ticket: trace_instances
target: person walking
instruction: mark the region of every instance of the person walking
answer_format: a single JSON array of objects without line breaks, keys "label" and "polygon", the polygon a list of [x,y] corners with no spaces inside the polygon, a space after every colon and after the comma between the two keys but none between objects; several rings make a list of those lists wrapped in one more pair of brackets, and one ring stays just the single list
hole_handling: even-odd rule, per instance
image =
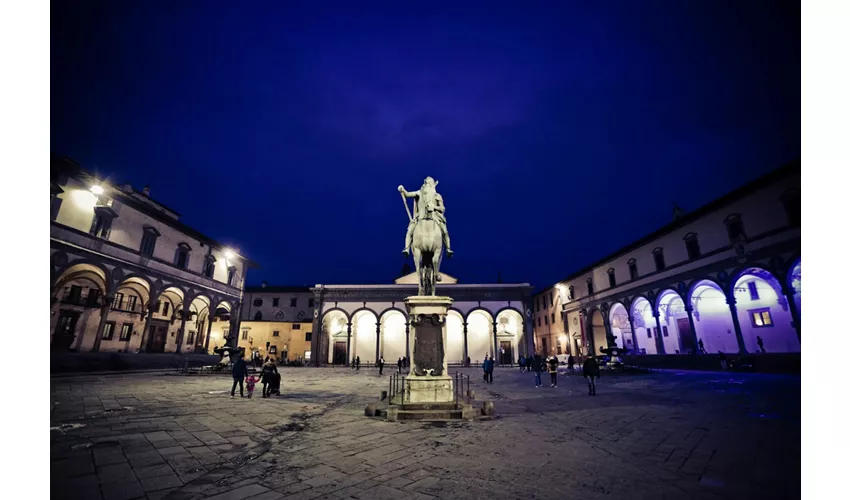
[{"label": "person walking", "polygon": [[567,359],[568,371],[569,374],[573,373],[575,361],[575,358],[570,354]]},{"label": "person walking", "polygon": [[521,354],[518,360],[518,361],[520,372],[523,372],[525,368],[526,360],[524,356],[522,355]]},{"label": "person walking", "polygon": [[763,339],[759,336],[757,336],[757,344],[760,349],[762,353],[766,353],[766,351],[764,347]]},{"label": "person walking", "polygon": [[271,358],[267,357],[261,368],[261,378],[263,389],[262,398],[266,398],[270,397],[274,379],[275,379],[278,373],[275,363]]},{"label": "person walking", "polygon": [[403,361],[401,357],[399,357],[397,362],[398,372],[401,373],[402,369]]},{"label": "person walking", "polygon": [[377,362],[378,367],[379,371],[379,376],[383,376],[382,375],[384,365],[384,361],[382,357],[380,357]]},{"label": "person walking", "polygon": [[235,398],[235,390],[238,383],[241,397],[244,397],[244,387],[243,382],[247,376],[248,370],[243,356],[239,355],[233,365],[232,370],[233,383],[231,391],[231,398]]},{"label": "person walking", "polygon": [[539,354],[536,351],[534,355],[531,359],[529,369],[534,372],[535,386],[536,388],[542,385],[541,377],[541,373],[543,369],[543,360]]},{"label": "person walking", "polygon": [[600,370],[594,355],[590,355],[585,361],[583,367],[583,373],[584,377],[588,382],[589,391],[588,396],[596,396],[596,380],[600,374]]},{"label": "person walking", "polygon": [[358,356],[356,356],[355,361],[355,370],[358,371],[359,371],[360,367],[360,357]]},{"label": "person walking", "polygon": [[698,347],[699,351],[701,354],[705,354],[707,353],[705,349],[704,344],[702,339],[699,339],[698,342]]},{"label": "person walking", "polygon": [[485,373],[487,382],[491,384],[493,383],[493,375],[494,367],[495,363],[493,358],[489,358],[485,364]]},{"label": "person walking", "polygon": [[548,371],[550,375],[550,379],[551,383],[550,387],[557,388],[557,370],[559,363],[557,356],[552,356],[548,363]]}]

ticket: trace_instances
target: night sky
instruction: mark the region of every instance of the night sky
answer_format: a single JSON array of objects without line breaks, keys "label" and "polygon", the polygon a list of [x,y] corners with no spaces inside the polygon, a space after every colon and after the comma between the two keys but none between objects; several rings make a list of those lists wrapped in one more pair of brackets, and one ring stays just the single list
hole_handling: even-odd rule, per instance
[{"label": "night sky", "polygon": [[760,175],[800,156],[800,3],[767,1],[629,1],[617,2],[516,2],[502,9],[497,2],[338,2],[212,2],[53,2],[51,17],[51,152],[69,156],[117,182],[151,186],[152,197],[183,214],[182,221],[224,243],[230,243],[263,267],[249,273],[248,284],[389,283],[400,272],[407,219],[396,186],[417,189],[428,174],[438,179],[456,255],[442,269],[468,283],[518,282],[544,287],[671,221],[674,201],[689,211]]}]

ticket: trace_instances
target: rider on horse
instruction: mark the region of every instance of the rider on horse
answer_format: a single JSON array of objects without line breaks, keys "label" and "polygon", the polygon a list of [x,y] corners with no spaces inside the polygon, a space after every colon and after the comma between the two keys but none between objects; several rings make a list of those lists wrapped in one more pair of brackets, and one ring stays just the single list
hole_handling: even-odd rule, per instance
[{"label": "rider on horse", "polygon": [[409,224],[405,240],[405,246],[403,252],[404,256],[409,256],[414,229],[419,220],[433,219],[441,230],[443,242],[446,249],[446,256],[450,258],[453,254],[450,245],[450,238],[447,229],[445,214],[445,207],[442,196],[436,192],[436,188],[437,182],[430,176],[425,179],[421,189],[413,192],[407,192],[403,186],[398,186],[398,190],[407,198],[414,198],[414,215]]}]

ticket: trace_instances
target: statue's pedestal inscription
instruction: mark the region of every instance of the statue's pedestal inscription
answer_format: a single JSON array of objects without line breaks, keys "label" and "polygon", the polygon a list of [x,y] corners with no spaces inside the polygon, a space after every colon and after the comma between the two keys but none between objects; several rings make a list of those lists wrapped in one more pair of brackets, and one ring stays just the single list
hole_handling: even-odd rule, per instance
[{"label": "statue's pedestal inscription", "polygon": [[446,315],[453,301],[450,297],[427,296],[414,296],[406,298],[405,302],[410,323],[409,333],[411,346],[413,346],[410,375],[406,379],[406,390],[405,403],[433,403],[454,401],[453,380],[448,373],[445,353],[446,337]]}]

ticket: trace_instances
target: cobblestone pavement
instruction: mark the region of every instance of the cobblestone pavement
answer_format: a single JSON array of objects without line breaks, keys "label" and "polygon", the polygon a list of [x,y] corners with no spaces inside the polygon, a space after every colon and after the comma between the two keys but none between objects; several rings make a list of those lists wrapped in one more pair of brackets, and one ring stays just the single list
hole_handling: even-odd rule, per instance
[{"label": "cobblestone pavement", "polygon": [[165,499],[266,500],[284,498],[445,499],[650,498],[798,498],[800,481],[800,377],[698,373],[602,376],[595,397],[590,397],[580,376],[561,376],[558,388],[534,388],[531,375],[512,369],[496,369],[494,385],[482,384],[480,370],[469,369],[479,401],[494,400],[498,417],[494,420],[468,423],[391,423],[364,417],[364,408],[388,384],[388,377],[378,378],[374,370],[283,368],[283,397],[268,399],[229,398],[229,376],[183,376],[159,374],[105,375],[53,379],[51,383],[51,497],[59,499]]}]

